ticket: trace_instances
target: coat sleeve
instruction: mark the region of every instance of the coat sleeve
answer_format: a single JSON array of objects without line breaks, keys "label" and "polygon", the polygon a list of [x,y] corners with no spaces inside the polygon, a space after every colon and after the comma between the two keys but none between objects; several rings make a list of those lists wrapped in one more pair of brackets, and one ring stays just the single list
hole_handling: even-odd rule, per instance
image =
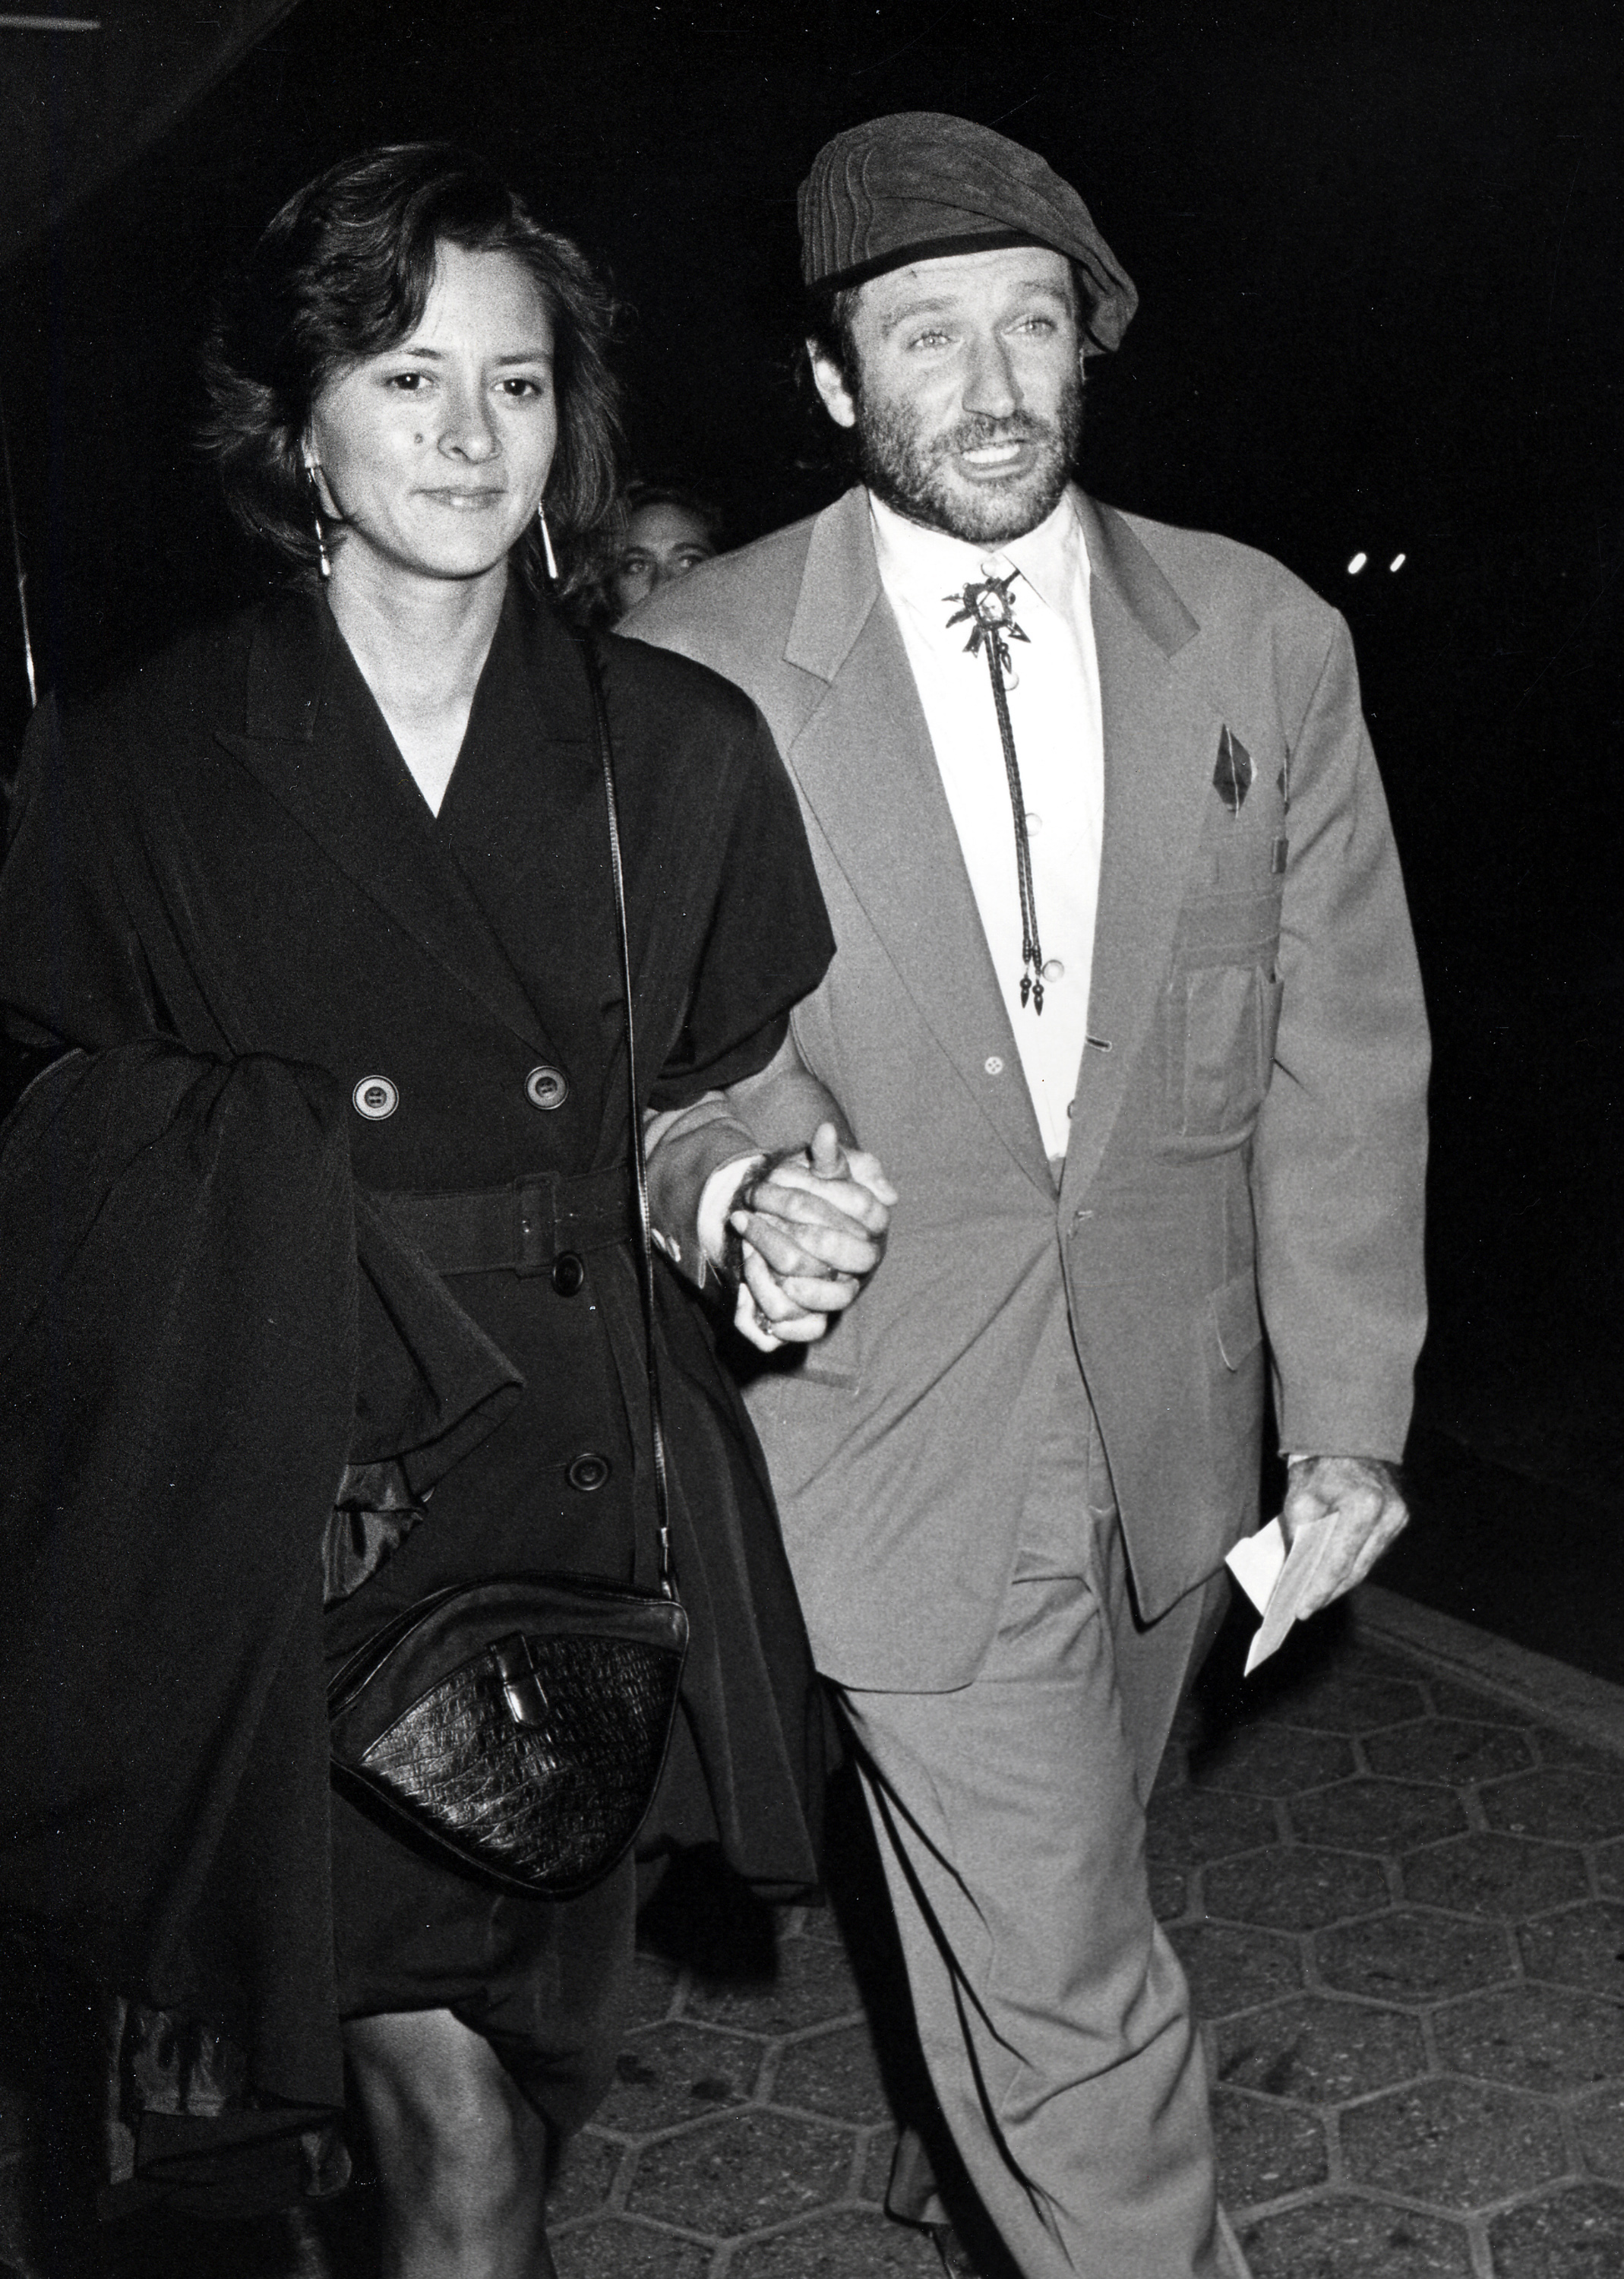
[{"label": "coat sleeve", "polygon": [[7,1032],[28,1047],[67,1043],[98,1050],[150,1035],[163,1025],[149,971],[106,849],[102,825],[107,801],[94,794],[54,698],[48,698],[35,714],[26,737],[4,869],[0,871],[0,997]]},{"label": "coat sleeve", "polygon": [[1279,1022],[1270,1081],[1257,1130],[1252,1163],[1260,1298],[1273,1357],[1276,1416],[1284,1450],[1400,1458],[1412,1408],[1413,1366],[1426,1326],[1422,1247],[1429,1034],[1396,845],[1360,706],[1352,642],[1339,617],[1290,753],[1289,860],[1281,930]]}]

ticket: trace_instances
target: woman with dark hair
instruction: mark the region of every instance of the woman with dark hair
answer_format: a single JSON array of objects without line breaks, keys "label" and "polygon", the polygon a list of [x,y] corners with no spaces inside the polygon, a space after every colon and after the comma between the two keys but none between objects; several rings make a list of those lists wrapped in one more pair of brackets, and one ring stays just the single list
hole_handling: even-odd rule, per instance
[{"label": "woman with dark hair", "polygon": [[[437,1590],[481,1577],[563,1573],[649,1582],[655,1508],[609,830],[584,656],[555,610],[616,496],[610,299],[582,257],[481,165],[439,146],[397,146],[334,165],[273,219],[209,352],[210,449],[234,512],[295,573],[283,593],[80,709],[45,707],[31,735],[0,900],[0,995],[20,1040],[69,1047],[12,1120],[0,1208],[21,1292],[11,1341],[17,1655],[1,1688],[21,1832],[1,1894],[126,2007],[122,2077],[135,2180],[223,2206],[332,2186],[339,2022],[384,2186],[387,2270],[413,2279],[532,2279],[549,2271],[542,2194],[555,2149],[607,2085],[630,1976],[633,1887],[629,1858],[577,1898],[518,1897],[409,1840],[347,1787],[329,1792],[320,1676]],[[736,690],[685,661],[608,637],[596,648],[614,749],[642,1112],[652,1133],[727,1086],[756,1086],[770,1132],[806,1142],[833,1105],[795,1066],[786,1024],[832,947],[793,798],[759,717]],[[805,1648],[759,1455],[690,1285],[661,1267],[655,1295],[678,1573],[693,1630],[679,1719],[644,1849],[706,1842],[767,1889],[810,1882],[817,1728]],[[884,1184],[827,1131],[756,1188],[760,1209],[683,1269],[700,1284],[732,1264],[743,1330],[765,1348],[816,1337],[877,1259]]]}]

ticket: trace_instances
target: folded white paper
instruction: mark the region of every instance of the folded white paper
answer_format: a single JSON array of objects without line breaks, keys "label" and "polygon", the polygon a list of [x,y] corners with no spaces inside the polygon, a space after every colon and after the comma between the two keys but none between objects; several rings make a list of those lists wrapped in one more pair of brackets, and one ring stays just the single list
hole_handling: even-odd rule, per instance
[{"label": "folded white paper", "polygon": [[1264,1616],[1250,1647],[1244,1671],[1248,1675],[1277,1650],[1298,1618],[1303,1602],[1313,1585],[1333,1533],[1329,1517],[1299,1525],[1288,1554],[1278,1518],[1230,1551],[1226,1562]]}]

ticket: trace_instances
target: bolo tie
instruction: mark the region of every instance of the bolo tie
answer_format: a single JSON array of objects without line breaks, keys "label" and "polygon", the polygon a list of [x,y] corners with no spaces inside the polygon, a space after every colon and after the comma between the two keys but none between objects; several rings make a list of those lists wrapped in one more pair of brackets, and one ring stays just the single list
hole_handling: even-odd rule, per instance
[{"label": "bolo tie", "polygon": [[1041,1016],[1044,1001],[1044,963],[1036,910],[1025,806],[1006,691],[1005,675],[1012,677],[1009,641],[1030,641],[1017,623],[1010,590],[1019,572],[1014,569],[1003,577],[990,573],[983,581],[967,583],[960,592],[942,598],[960,604],[947,621],[949,627],[968,621],[972,628],[965,645],[966,653],[985,655],[1002,748],[1012,808],[1023,936],[1023,967],[1019,999],[1023,1010],[1030,1001],[1037,1016]]}]

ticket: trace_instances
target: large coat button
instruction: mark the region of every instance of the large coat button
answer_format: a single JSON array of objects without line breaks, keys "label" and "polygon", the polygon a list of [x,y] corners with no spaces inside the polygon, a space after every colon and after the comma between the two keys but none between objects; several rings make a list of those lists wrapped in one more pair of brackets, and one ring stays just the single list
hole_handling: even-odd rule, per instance
[{"label": "large coat button", "polygon": [[399,1104],[399,1093],[396,1086],[387,1078],[378,1074],[362,1078],[352,1092],[352,1102],[356,1111],[364,1118],[376,1121],[384,1120],[395,1113]]},{"label": "large coat button", "polygon": [[569,1091],[568,1080],[562,1070],[548,1064],[539,1064],[527,1074],[525,1085],[525,1094],[532,1105],[540,1110],[549,1111],[560,1108],[567,1098]]},{"label": "large coat button", "polygon": [[567,1250],[558,1255],[551,1270],[551,1283],[555,1293],[563,1297],[571,1297],[579,1292],[586,1279],[586,1267],[578,1254]]},{"label": "large coat button", "polygon": [[567,1467],[566,1476],[569,1485],[578,1492],[588,1493],[600,1490],[609,1478],[611,1467],[608,1459],[597,1453],[589,1451],[578,1455]]}]

